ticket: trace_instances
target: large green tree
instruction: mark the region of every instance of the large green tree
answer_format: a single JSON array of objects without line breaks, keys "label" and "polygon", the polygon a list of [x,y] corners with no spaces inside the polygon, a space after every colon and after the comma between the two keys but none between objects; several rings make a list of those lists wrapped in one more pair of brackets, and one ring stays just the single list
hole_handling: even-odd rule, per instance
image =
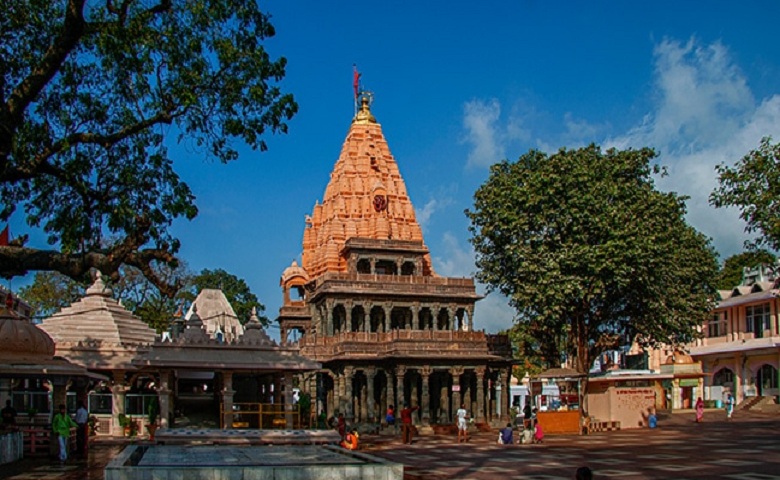
[{"label": "large green tree", "polygon": [[750,247],[766,246],[775,251],[780,251],[780,144],[772,143],[771,137],[766,137],[761,140],[759,147],[746,155],[732,167],[722,164],[716,167],[719,177],[719,186],[710,194],[710,203],[717,207],[735,207],[739,209],[741,218],[746,222],[745,232],[750,233],[759,233],[758,238],[753,242],[749,242]]},{"label": "large green tree", "polygon": [[[547,336],[538,339],[547,344],[564,341],[563,350],[580,372],[587,372],[596,354],[635,339],[649,346],[656,343],[681,344],[692,340],[713,304],[711,282],[717,271],[716,256],[708,240],[685,222],[685,197],[657,191],[652,177],[661,171],[650,163],[656,154],[651,149],[602,151],[597,145],[573,150],[562,149],[553,155],[531,150],[514,162],[504,161],[492,166],[488,180],[475,192],[473,210],[466,210],[477,258],[478,279],[508,297],[520,320],[532,326],[532,332],[546,332]],[[546,349],[554,352],[554,344]]]},{"label": "large green tree", "polygon": [[265,326],[269,325],[270,321],[264,314],[265,307],[251,290],[244,280],[221,269],[211,270],[205,269],[194,277],[185,290],[183,296],[186,300],[193,301],[201,290],[208,288],[222,290],[242,324],[250,318],[252,308],[256,308],[259,321]]},{"label": "large green tree", "polygon": [[192,192],[177,174],[168,148],[173,141],[187,141],[196,156],[226,162],[237,159],[236,140],[263,151],[265,133],[286,132],[287,122],[297,110],[296,102],[276,85],[285,76],[285,58],[272,59],[263,42],[274,34],[273,26],[254,0],[5,0],[0,3],[0,221],[7,221],[15,210],[23,210],[30,227],[44,230],[52,249],[24,247],[24,237],[10,246],[0,246],[0,276],[9,277],[42,270],[58,271],[73,278],[84,279],[92,267],[115,279],[122,264],[137,268],[170,297],[179,289],[156,276],[155,263],[175,264],[179,241],[170,235],[168,226],[177,218],[193,218],[197,213]]}]

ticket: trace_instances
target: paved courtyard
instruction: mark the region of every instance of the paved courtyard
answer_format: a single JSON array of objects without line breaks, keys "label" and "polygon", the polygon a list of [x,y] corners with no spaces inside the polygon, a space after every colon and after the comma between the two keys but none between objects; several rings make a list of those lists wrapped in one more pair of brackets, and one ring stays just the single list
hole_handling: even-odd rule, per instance
[{"label": "paved courtyard", "polygon": [[[364,452],[404,463],[406,480],[477,479],[517,479],[556,480],[571,479],[577,467],[587,465],[595,472],[595,478],[634,479],[699,479],[780,480],[780,417],[755,414],[741,414],[729,423],[721,411],[706,412],[704,424],[694,424],[692,414],[678,414],[662,417],[658,430],[630,430],[581,436],[548,436],[542,445],[496,446],[494,434],[478,433],[466,444],[457,444],[454,437],[436,436],[417,437],[413,445],[403,445],[397,438],[363,435]],[[51,458],[28,459],[0,468],[0,479],[27,480],[102,480],[104,465],[123,448],[123,444],[100,440],[94,444],[87,459],[76,459],[63,466]]]}]

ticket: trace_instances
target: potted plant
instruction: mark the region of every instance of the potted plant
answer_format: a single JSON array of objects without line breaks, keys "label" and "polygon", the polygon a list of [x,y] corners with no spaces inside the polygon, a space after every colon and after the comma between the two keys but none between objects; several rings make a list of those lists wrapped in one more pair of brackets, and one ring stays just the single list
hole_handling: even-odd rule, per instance
[{"label": "potted plant", "polygon": [[154,442],[154,437],[157,427],[157,420],[159,412],[159,406],[157,396],[153,396],[147,406],[148,425],[146,425],[149,435],[149,440]]},{"label": "potted plant", "polygon": [[135,437],[138,432],[138,426],[136,422],[131,417],[124,414],[118,414],[118,420],[120,427],[122,427],[124,435],[130,437]]},{"label": "potted plant", "polygon": [[31,407],[28,408],[26,412],[29,418],[29,422],[31,426],[35,426],[35,418],[38,412],[37,408],[31,406]]}]

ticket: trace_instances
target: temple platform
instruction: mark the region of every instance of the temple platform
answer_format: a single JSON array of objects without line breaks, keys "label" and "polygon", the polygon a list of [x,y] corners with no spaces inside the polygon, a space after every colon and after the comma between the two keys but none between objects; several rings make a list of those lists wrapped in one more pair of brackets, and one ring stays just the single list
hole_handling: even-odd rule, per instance
[{"label": "temple platform", "polygon": [[175,428],[158,430],[155,436],[156,443],[163,445],[198,444],[215,445],[326,445],[330,444],[335,445],[340,442],[340,435],[335,430],[254,430],[232,429],[204,429]]}]

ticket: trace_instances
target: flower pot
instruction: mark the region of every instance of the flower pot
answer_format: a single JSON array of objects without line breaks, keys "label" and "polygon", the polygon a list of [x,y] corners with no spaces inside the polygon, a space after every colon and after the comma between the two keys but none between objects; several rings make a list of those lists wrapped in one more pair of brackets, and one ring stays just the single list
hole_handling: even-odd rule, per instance
[{"label": "flower pot", "polygon": [[159,427],[155,424],[149,424],[145,426],[149,434],[149,441],[154,441],[154,439],[155,433],[158,428]]}]

